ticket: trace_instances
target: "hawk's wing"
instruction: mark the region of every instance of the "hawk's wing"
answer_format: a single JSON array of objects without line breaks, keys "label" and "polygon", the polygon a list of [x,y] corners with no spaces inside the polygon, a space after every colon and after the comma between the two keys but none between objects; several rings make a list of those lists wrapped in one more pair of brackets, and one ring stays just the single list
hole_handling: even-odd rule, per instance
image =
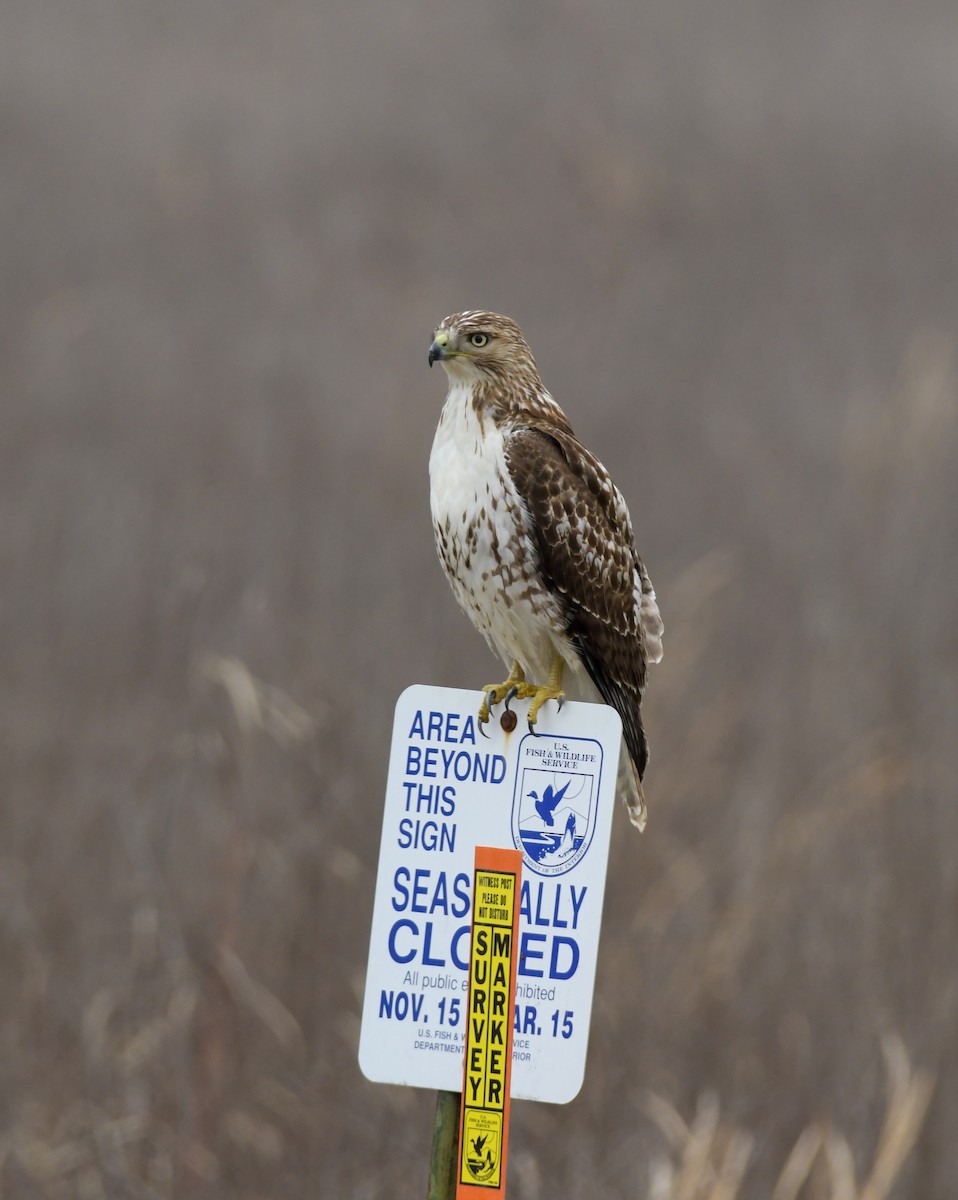
[{"label": "hawk's wing", "polygon": [[531,518],[532,534],[545,581],[563,606],[569,636],[601,696],[621,714],[627,747],[641,779],[649,755],[639,709],[648,663],[660,660],[662,627],[649,576],[635,548],[631,523],[625,502],[604,467],[566,429],[535,424],[505,434],[505,459],[515,486]]}]

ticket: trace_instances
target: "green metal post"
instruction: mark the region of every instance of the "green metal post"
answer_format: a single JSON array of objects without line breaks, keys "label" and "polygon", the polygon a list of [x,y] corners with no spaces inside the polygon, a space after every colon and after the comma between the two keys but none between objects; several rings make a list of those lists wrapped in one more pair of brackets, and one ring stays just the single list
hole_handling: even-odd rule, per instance
[{"label": "green metal post", "polygon": [[456,1172],[458,1153],[461,1098],[461,1093],[440,1090],[437,1094],[437,1102],[433,1144],[429,1175],[429,1186],[427,1200],[454,1200],[456,1189]]}]

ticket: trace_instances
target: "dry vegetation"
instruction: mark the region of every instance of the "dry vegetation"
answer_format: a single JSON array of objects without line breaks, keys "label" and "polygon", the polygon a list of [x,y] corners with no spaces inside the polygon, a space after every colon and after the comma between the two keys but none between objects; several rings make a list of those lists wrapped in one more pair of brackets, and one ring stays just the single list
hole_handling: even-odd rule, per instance
[{"label": "dry vegetation", "polygon": [[[901,1040],[889,1035],[884,1046],[887,1074],[887,1108],[865,1181],[858,1186],[853,1152],[844,1134],[824,1122],[813,1122],[800,1133],[771,1191],[771,1200],[796,1200],[801,1195],[830,1200],[887,1200],[919,1133],[933,1092],[934,1078],[928,1071],[913,1072]],[[707,1091],[700,1097],[692,1123],[688,1126],[676,1110],[663,1098],[650,1094],[646,1110],[667,1140],[671,1155],[652,1162],[649,1200],[734,1200],[740,1191],[754,1146],[754,1136],[740,1129],[723,1126],[716,1094]]]},{"label": "dry vegetation", "polygon": [[355,1058],[390,710],[407,682],[482,683],[491,663],[447,593],[429,542],[424,466],[443,386],[424,362],[432,322],[452,309],[488,303],[522,320],[550,384],[627,492],[667,623],[666,659],[650,684],[649,831],[641,838],[616,817],[586,1086],[572,1106],[515,1105],[509,1191],[519,1200],[551,1196],[699,1200],[951,1200],[958,1180],[958,633],[958,256],[958,88],[955,7],[929,0],[820,6],[758,0],[500,6],[481,15],[426,0],[396,6],[9,2],[0,39],[0,658],[0,1200],[381,1198],[424,1193],[434,1097],[363,1081]]}]

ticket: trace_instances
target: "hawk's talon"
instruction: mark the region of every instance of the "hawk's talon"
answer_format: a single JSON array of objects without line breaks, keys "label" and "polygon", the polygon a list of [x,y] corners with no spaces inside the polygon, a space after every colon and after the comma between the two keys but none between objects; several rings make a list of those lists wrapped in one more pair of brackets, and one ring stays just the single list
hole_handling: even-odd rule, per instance
[{"label": "hawk's talon", "polygon": [[508,678],[500,683],[485,685],[482,689],[484,694],[478,715],[480,727],[491,719],[492,709],[504,699],[507,712],[509,701],[516,696],[523,699],[535,695],[537,688],[526,683],[523,669],[518,661],[514,660],[511,666]]},{"label": "hawk's talon", "polygon": [[553,660],[546,685],[538,685],[527,681],[522,667],[518,661],[513,661],[508,678],[501,683],[486,685],[482,690],[484,694],[478,716],[480,732],[484,732],[482,726],[491,719],[492,708],[503,702],[505,712],[511,712],[510,704],[513,699],[532,700],[527,716],[530,733],[538,737],[534,727],[541,707],[547,700],[556,700],[560,712],[566,698],[561,688],[564,661],[556,654]]},{"label": "hawk's talon", "polygon": [[545,686],[535,689],[533,700],[528,713],[528,720],[531,725],[535,724],[542,706],[549,700],[555,700],[557,704],[557,711],[561,711],[565,700],[565,694],[556,688]]}]

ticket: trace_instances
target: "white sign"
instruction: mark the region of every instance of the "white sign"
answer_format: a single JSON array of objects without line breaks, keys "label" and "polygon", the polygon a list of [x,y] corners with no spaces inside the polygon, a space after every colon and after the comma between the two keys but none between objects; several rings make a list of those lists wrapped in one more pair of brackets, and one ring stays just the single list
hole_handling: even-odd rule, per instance
[{"label": "white sign", "polygon": [[579,1092],[584,1075],[621,732],[620,717],[611,707],[569,702],[559,713],[551,702],[540,713],[535,736],[526,729],[527,702],[512,702],[519,724],[509,735],[499,728],[500,707],[481,733],[477,720],[477,692],[413,685],[396,704],[359,1051],[362,1072],[373,1081],[460,1092],[462,1085],[473,861],[476,844],[523,850],[511,1095],[517,1098],[566,1103]]}]

